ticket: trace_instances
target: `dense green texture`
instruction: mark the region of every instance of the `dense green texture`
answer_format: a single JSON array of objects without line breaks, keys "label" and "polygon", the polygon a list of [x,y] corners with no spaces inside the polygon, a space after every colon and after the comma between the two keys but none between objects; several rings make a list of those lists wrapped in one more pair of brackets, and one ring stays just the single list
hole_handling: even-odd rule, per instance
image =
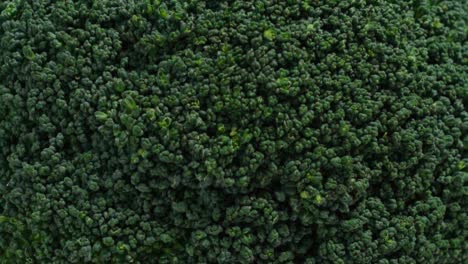
[{"label": "dense green texture", "polygon": [[286,1],[111,0],[80,1],[10,0],[0,4],[0,263],[333,263],[466,263],[468,258],[467,181],[468,116],[465,106],[468,96],[467,4],[459,0],[370,0]]}]

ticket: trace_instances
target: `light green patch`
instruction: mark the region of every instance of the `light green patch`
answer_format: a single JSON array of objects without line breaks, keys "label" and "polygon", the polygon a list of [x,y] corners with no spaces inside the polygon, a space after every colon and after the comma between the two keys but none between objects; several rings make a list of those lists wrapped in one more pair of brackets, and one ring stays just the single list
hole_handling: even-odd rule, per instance
[{"label": "light green patch", "polygon": [[169,127],[171,123],[171,119],[168,117],[166,117],[164,118],[158,122],[159,127],[163,128],[167,128]]},{"label": "light green patch", "polygon": [[32,49],[29,45],[25,45],[27,46],[23,46],[22,50],[23,54],[24,55],[26,59],[30,60],[34,60],[35,56],[35,54]]},{"label": "light green patch", "polygon": [[2,11],[2,15],[8,16],[10,17],[14,15],[16,13],[17,9],[16,3],[12,2],[11,2],[7,4],[6,8]]},{"label": "light green patch", "polygon": [[457,165],[457,167],[459,170],[463,170],[465,168],[465,164],[464,161],[460,161]]},{"label": "light green patch", "polygon": [[305,191],[303,191],[300,193],[300,197],[303,199],[309,199],[310,197],[310,196],[309,192]]},{"label": "light green patch", "polygon": [[95,112],[95,116],[98,121],[103,121],[107,120],[108,116],[106,113],[100,111],[96,111],[98,112]]},{"label": "light green patch", "polygon": [[217,129],[218,133],[224,133],[225,131],[225,126],[222,124],[218,124]]},{"label": "light green patch", "polygon": [[133,98],[129,97],[128,97],[123,100],[124,107],[129,111],[132,111],[136,109],[137,107],[137,105]]},{"label": "light green patch", "polygon": [[162,19],[166,20],[169,16],[169,13],[167,9],[163,7],[160,7],[159,10],[159,15],[160,15]]},{"label": "light green patch", "polygon": [[264,38],[270,41],[273,41],[275,39],[276,35],[275,31],[272,29],[269,29],[265,30],[263,34]]},{"label": "light green patch", "polygon": [[316,195],[314,199],[314,202],[319,205],[323,203],[323,199],[321,195]]}]

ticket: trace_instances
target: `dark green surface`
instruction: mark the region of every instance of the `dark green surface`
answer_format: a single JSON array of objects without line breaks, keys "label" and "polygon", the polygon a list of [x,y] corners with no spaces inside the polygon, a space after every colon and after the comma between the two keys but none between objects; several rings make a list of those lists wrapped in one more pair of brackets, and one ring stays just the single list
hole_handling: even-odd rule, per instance
[{"label": "dark green surface", "polygon": [[0,263],[379,263],[448,263],[459,264],[467,262],[467,147],[468,141],[466,24],[468,16],[466,1],[331,0],[327,1],[181,1],[137,0],[76,1],[17,0],[0,2]]}]

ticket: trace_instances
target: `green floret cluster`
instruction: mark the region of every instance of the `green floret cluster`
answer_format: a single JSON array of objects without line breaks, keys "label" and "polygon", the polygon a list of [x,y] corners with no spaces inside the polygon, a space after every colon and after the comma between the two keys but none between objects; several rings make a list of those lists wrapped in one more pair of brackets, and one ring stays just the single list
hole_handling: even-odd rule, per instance
[{"label": "green floret cluster", "polygon": [[183,263],[298,263],[455,264],[468,263],[468,111],[468,87],[467,2],[458,0],[207,0],[0,0],[0,263]]}]

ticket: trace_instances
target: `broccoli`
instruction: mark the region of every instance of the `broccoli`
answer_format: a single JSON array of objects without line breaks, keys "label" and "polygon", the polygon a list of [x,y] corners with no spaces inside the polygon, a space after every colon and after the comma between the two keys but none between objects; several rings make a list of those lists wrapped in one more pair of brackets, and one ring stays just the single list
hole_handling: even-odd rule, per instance
[{"label": "broccoli", "polygon": [[0,263],[382,263],[467,263],[468,113],[465,106],[468,96],[468,47],[466,43],[467,2],[456,0],[319,0],[315,1],[135,0],[6,0],[0,2]]}]

